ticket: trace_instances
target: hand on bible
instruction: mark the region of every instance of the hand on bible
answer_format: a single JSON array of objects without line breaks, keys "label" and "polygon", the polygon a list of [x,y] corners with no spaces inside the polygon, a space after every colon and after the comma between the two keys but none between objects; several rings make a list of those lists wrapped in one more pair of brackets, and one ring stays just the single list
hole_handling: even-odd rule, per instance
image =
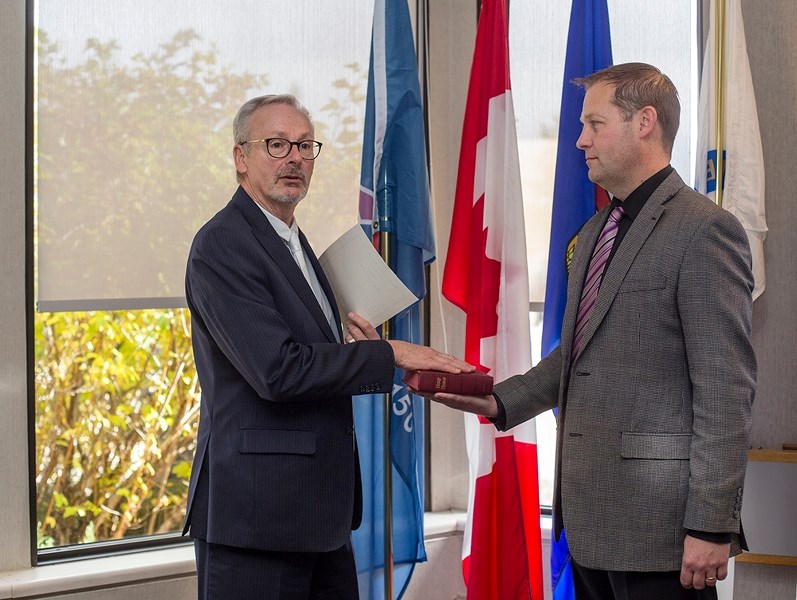
[{"label": "hand on bible", "polygon": [[[470,372],[474,371],[475,367],[451,355],[440,352],[432,348],[398,340],[388,340],[394,352],[394,360],[396,367],[408,370],[437,370],[451,373]],[[346,337],[346,343],[362,340],[381,339],[374,327],[364,318],[356,313],[348,313],[349,321],[345,324],[349,333]]]}]

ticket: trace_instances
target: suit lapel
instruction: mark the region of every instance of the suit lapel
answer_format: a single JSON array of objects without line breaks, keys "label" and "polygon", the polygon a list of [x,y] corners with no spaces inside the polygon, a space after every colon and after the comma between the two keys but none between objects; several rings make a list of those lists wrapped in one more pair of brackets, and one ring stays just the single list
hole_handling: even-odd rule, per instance
[{"label": "suit lapel", "polygon": [[[329,341],[337,343],[335,336],[310,286],[301,270],[291,255],[290,251],[284,241],[276,232],[258,206],[240,186],[231,200],[241,212],[251,227],[264,250],[270,257],[277,267],[285,276],[289,284],[299,297]],[[300,231],[300,238],[304,251],[310,259],[318,275],[321,267],[316,268],[317,261],[304,236]],[[318,277],[327,296],[332,296],[325,278]],[[331,301],[330,303],[336,312],[335,304]]]},{"label": "suit lapel", "polygon": [[[667,203],[685,184],[674,170],[655,191],[647,201],[623,239],[604,274],[592,314],[587,323],[579,351],[579,355],[583,351],[604,319],[616,297],[623,282],[637,255],[658,223]],[[579,299],[592,251],[580,254],[578,267],[576,293]],[[584,239],[587,248],[593,248],[608,215],[601,219],[596,219],[596,226],[589,229],[589,239]],[[568,316],[572,319],[568,326],[568,353],[572,342],[572,333],[578,308],[578,301],[568,304]]]}]

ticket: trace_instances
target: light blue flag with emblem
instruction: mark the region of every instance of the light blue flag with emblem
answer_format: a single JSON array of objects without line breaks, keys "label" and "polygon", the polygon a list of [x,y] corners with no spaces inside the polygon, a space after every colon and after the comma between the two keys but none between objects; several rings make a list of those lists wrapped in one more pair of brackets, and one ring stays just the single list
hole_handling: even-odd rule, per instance
[{"label": "light blue flag with emblem", "polygon": [[[389,265],[408,288],[421,300],[426,294],[425,265],[434,260],[434,239],[429,197],[423,109],[412,28],[406,0],[376,0],[375,4],[365,118],[359,210],[360,222],[367,235],[377,238],[380,230],[391,234]],[[401,379],[404,373],[397,369],[392,392],[392,412],[390,420],[390,455],[392,482],[393,557],[393,596],[400,598],[409,582],[415,563],[426,560],[423,538],[423,398],[409,394]],[[352,534],[362,599],[384,599],[384,539],[383,396],[359,396],[354,399],[355,420],[363,480],[364,506],[363,525]],[[422,342],[420,301],[392,319],[389,337],[416,343]]]}]

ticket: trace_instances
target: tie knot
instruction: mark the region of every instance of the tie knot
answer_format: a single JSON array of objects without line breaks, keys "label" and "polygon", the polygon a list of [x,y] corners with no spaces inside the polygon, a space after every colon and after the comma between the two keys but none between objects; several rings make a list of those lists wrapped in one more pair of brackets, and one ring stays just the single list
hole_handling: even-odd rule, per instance
[{"label": "tie knot", "polygon": [[617,205],[610,214],[609,219],[618,224],[622,217],[625,213],[623,208],[621,205]]}]

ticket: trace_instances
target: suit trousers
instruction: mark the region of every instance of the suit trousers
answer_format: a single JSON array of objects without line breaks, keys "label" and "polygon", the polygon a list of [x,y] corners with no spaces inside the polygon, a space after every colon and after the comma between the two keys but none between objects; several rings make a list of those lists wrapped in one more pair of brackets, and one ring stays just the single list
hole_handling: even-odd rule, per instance
[{"label": "suit trousers", "polygon": [[195,538],[194,542],[197,567],[198,600],[358,600],[357,576],[352,547],[350,542],[335,551],[318,553],[278,552],[247,549],[211,543]]},{"label": "suit trousers", "polygon": [[594,570],[579,565],[571,559],[576,600],[717,600],[717,588],[708,586],[702,590],[686,589],[680,584],[680,571],[662,572],[635,572]]}]

